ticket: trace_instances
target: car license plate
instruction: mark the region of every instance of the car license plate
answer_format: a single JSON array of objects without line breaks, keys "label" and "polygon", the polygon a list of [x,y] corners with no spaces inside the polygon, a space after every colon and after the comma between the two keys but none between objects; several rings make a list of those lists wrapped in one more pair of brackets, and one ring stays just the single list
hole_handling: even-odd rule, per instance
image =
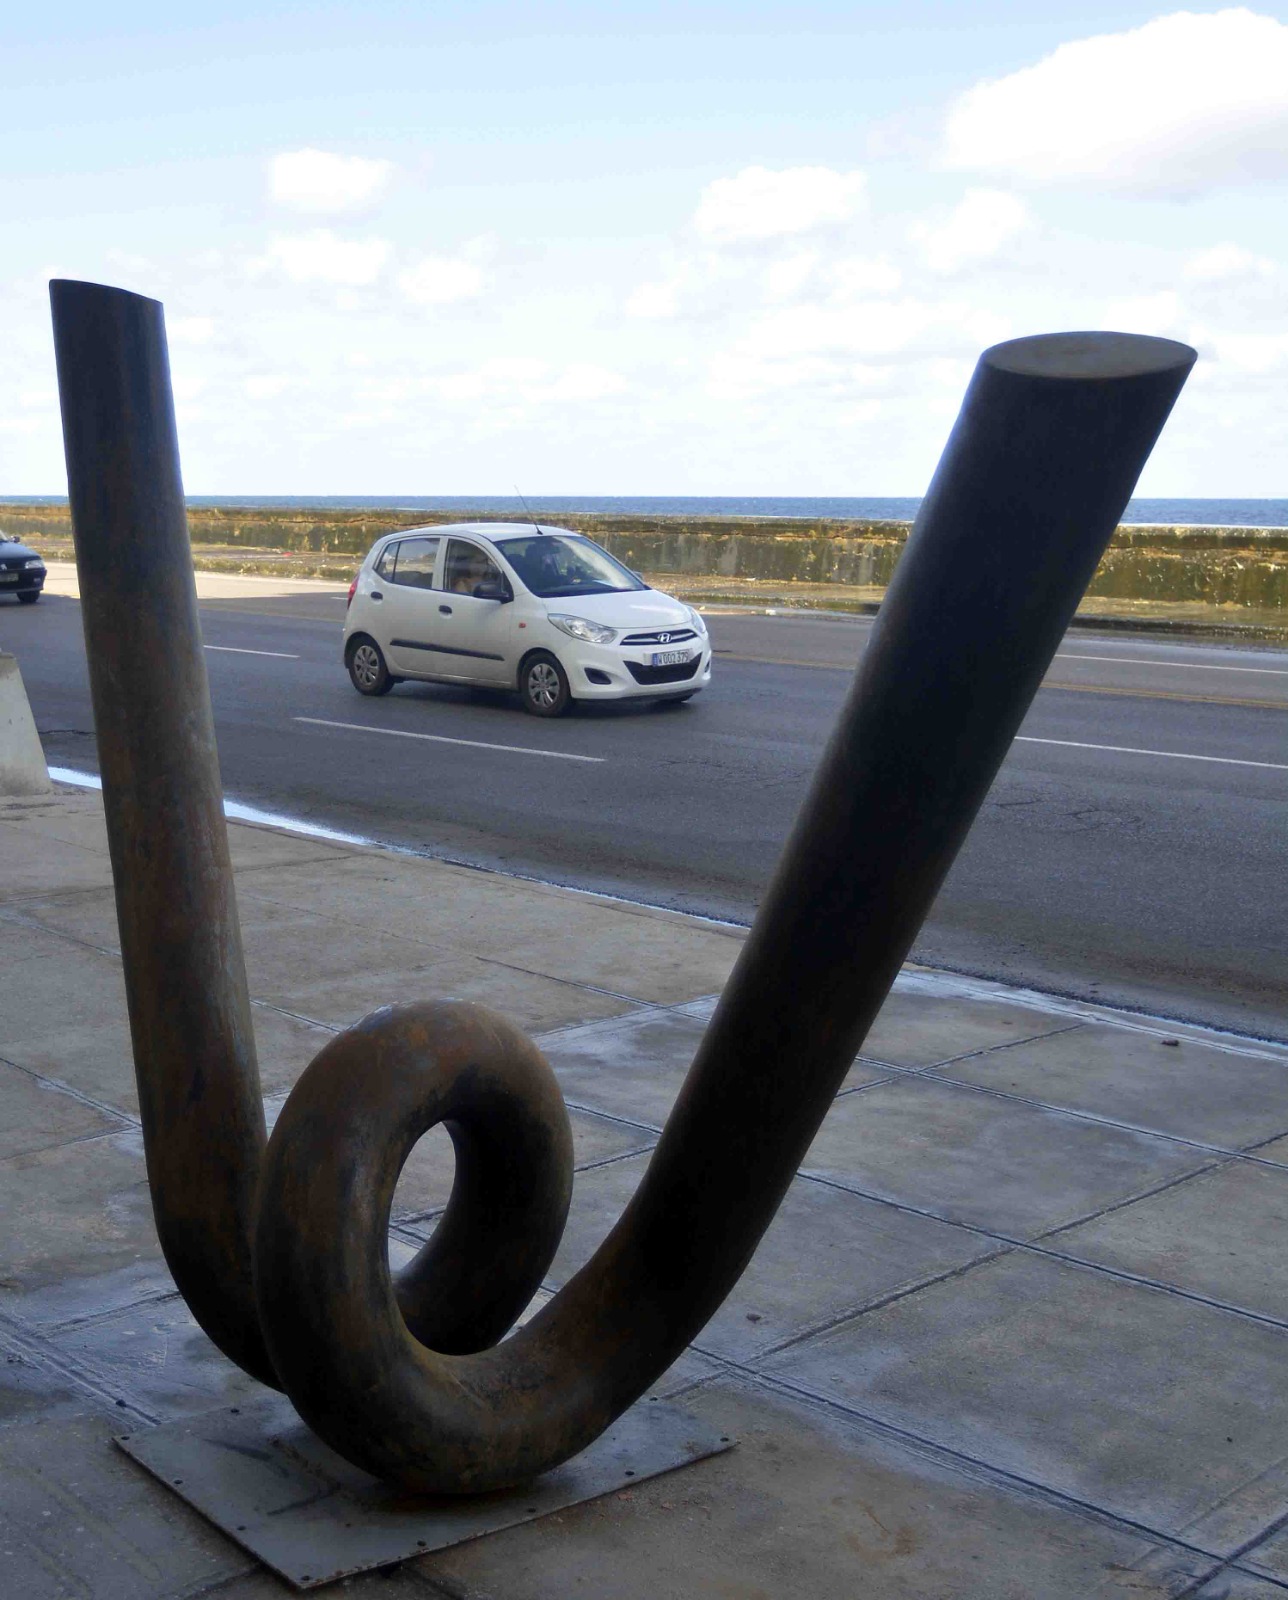
[{"label": "car license plate", "polygon": [[0,583],[17,583],[19,578],[18,572],[0,571]]},{"label": "car license plate", "polygon": [[688,663],[692,658],[692,653],[686,649],[654,652],[652,656],[652,665],[656,667]]}]

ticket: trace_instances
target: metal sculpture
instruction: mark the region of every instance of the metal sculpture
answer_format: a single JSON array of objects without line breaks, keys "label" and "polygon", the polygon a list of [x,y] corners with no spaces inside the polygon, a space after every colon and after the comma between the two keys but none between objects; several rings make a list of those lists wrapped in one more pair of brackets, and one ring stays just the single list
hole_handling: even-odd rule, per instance
[{"label": "metal sculpture", "polygon": [[[1195,358],[1189,347],[1151,337],[1072,333],[1017,340],[985,351],[885,601],[851,691],[752,930],[637,1193],[592,1260],[519,1332],[498,1344],[539,1285],[557,1246],[571,1191],[571,1139],[554,1074],[534,1046],[504,1019],[476,1005],[433,1003],[380,1009],[326,1045],[296,1084],[267,1147],[187,535],[161,305],[114,288],[56,280],[51,289],[72,514],[149,1176],[164,1255],[193,1313],[217,1345],[255,1377],[285,1389],[308,1424],[348,1460],[413,1492],[460,1493],[514,1485],[575,1455],[636,1399],[701,1330],[745,1269],[876,1015],[1031,701]],[[386,1231],[397,1174],[418,1137],[439,1121],[451,1132],[458,1164],[450,1204],[435,1237],[398,1278],[387,1267]]]}]

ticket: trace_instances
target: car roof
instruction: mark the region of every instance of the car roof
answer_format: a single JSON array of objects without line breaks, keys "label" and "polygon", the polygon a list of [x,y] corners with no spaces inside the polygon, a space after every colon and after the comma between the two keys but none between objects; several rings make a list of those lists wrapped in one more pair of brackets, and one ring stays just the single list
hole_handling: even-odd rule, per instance
[{"label": "car roof", "polygon": [[511,522],[489,521],[426,525],[395,530],[383,537],[381,543],[391,538],[399,538],[422,535],[466,534],[483,538],[490,541],[529,534],[536,530],[544,534],[557,534],[578,537],[574,530],[556,526],[529,522]]}]

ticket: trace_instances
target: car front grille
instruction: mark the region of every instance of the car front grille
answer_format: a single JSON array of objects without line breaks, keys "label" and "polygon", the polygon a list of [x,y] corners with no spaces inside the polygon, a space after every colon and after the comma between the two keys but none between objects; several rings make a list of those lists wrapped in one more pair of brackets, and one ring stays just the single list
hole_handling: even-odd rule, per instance
[{"label": "car front grille", "polygon": [[667,629],[629,634],[623,637],[619,643],[623,646],[654,646],[681,643],[698,637],[692,628],[681,627],[674,629]]},{"label": "car front grille", "polygon": [[658,685],[683,681],[696,675],[701,663],[701,655],[688,662],[658,667],[641,665],[634,662],[627,662],[626,665],[636,682],[642,685]]}]

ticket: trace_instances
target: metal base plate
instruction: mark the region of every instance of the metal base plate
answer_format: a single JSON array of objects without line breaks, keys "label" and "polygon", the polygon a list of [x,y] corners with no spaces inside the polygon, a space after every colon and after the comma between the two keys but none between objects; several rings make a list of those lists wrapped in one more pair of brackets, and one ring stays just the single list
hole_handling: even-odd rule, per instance
[{"label": "metal base plate", "polygon": [[391,1564],[524,1523],[727,1450],[735,1441],[676,1407],[654,1400],[639,1402],[578,1457],[523,1487],[474,1497],[412,1497],[383,1484],[343,1460],[305,1428],[285,1397],[274,1396],[251,1408],[223,1409],[118,1436],[117,1445],[239,1544],[298,1589],[313,1588],[351,1574]]}]

